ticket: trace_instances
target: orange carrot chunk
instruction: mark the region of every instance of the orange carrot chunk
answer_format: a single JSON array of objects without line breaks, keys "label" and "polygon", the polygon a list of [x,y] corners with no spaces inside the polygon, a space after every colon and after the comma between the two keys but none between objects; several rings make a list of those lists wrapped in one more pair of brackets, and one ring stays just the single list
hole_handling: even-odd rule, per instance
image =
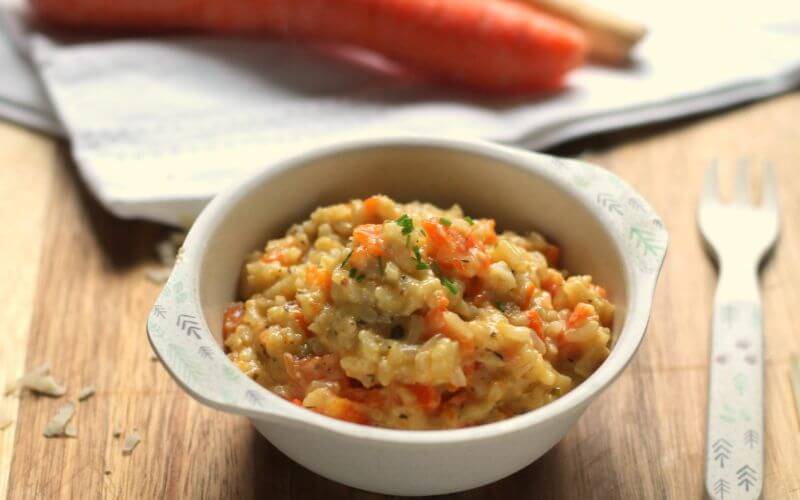
[{"label": "orange carrot chunk", "polygon": [[583,303],[578,303],[570,315],[567,322],[567,328],[575,328],[583,325],[589,317],[595,314],[595,308],[589,304]]},{"label": "orange carrot chunk", "polygon": [[423,227],[427,235],[426,252],[443,270],[450,271],[462,277],[470,278],[476,275],[479,269],[488,266],[490,261],[486,253],[483,243],[470,234],[465,234],[453,227],[446,227],[433,218],[423,221]]},{"label": "orange carrot chunk", "polygon": [[382,225],[376,224],[362,224],[354,229],[353,238],[356,243],[364,248],[369,255],[374,256],[380,256],[383,252],[383,246]]},{"label": "orange carrot chunk", "polygon": [[577,27],[528,5],[510,0],[166,0],[155,1],[126,0],[30,0],[35,12],[45,21],[73,27],[156,31],[185,29],[218,32],[262,32],[290,38],[339,43],[363,47],[375,51],[414,68],[448,81],[491,91],[524,92],[554,89],[560,87],[567,72],[579,65],[585,56],[587,45],[584,35]]},{"label": "orange carrot chunk", "polygon": [[380,198],[377,196],[372,196],[364,200],[364,206],[365,212],[368,217],[372,218],[377,215],[380,205]]},{"label": "orange carrot chunk", "polygon": [[323,407],[317,410],[331,417],[350,422],[365,425],[371,423],[369,418],[361,405],[351,400],[339,397],[334,397]]},{"label": "orange carrot chunk", "polygon": [[405,386],[415,395],[418,404],[422,409],[430,411],[438,408],[441,403],[441,393],[431,386],[422,384],[410,384]]},{"label": "orange carrot chunk", "polygon": [[226,338],[233,333],[241,322],[244,314],[244,305],[240,302],[231,304],[227,307],[224,313],[223,337]]},{"label": "orange carrot chunk", "polygon": [[538,337],[543,338],[543,324],[541,319],[539,315],[536,310],[532,309],[527,312],[527,314],[529,321],[529,325],[535,332]]}]

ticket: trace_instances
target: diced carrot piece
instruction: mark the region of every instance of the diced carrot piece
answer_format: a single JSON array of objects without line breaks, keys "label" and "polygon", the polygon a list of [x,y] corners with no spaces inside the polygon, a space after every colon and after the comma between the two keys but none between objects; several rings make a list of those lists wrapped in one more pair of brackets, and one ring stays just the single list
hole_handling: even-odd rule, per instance
[{"label": "diced carrot piece", "polygon": [[241,302],[237,302],[228,306],[224,312],[223,337],[225,338],[234,332],[243,319],[244,311],[244,304]]},{"label": "diced carrot piece", "polygon": [[323,414],[346,421],[359,424],[367,424],[371,421],[369,418],[358,404],[348,399],[339,397],[334,397],[325,407],[320,409]]},{"label": "diced carrot piece", "polygon": [[463,277],[473,277],[479,269],[489,265],[489,259],[485,252],[483,243],[470,234],[464,234],[455,227],[446,227],[434,218],[423,221],[423,227],[427,235],[426,250],[427,254],[438,263],[443,270],[450,270]]},{"label": "diced carrot piece", "polygon": [[536,291],[536,287],[534,283],[530,282],[526,288],[524,297],[521,305],[519,306],[523,309],[529,308],[531,305],[533,297]]},{"label": "diced carrot piece", "polygon": [[437,308],[441,310],[446,310],[449,306],[449,299],[442,293],[437,293],[436,296],[437,304]]},{"label": "diced carrot piece", "polygon": [[527,316],[529,320],[529,326],[534,330],[536,334],[539,338],[543,338],[543,324],[541,318],[535,309],[531,309],[527,312]]},{"label": "diced carrot piece", "polygon": [[598,295],[602,298],[606,298],[607,296],[607,291],[604,287],[597,285],[596,284],[595,289]]},{"label": "diced carrot piece", "polygon": [[303,403],[301,399],[297,398],[294,398],[290,400],[290,402],[298,406],[303,407]]},{"label": "diced carrot piece", "polygon": [[309,264],[306,269],[306,279],[307,281],[326,293],[330,291],[332,284],[332,275],[330,270],[323,269],[313,264]]},{"label": "diced carrot piece", "polygon": [[588,318],[596,314],[594,307],[589,304],[583,303],[578,303],[570,315],[567,322],[567,328],[575,328],[583,325]]},{"label": "diced carrot piece", "polygon": [[368,254],[375,257],[383,255],[383,244],[382,225],[378,224],[362,224],[354,229],[353,234],[353,238],[356,243],[365,249]]},{"label": "diced carrot piece", "polygon": [[380,205],[380,198],[376,195],[374,195],[364,200],[364,207],[366,214],[369,219],[374,218],[378,214],[378,210]]},{"label": "diced carrot piece", "polygon": [[438,390],[431,386],[422,384],[408,384],[406,386],[415,396],[420,407],[429,411],[435,410],[441,403],[441,395]]}]

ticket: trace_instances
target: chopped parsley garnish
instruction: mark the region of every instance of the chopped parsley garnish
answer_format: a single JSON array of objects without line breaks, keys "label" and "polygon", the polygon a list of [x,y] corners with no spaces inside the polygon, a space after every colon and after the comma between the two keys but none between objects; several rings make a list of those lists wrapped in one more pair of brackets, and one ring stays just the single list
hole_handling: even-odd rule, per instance
[{"label": "chopped parsley garnish", "polygon": [[353,252],[353,250],[352,248],[343,261],[340,266],[343,269],[345,267],[349,260]]},{"label": "chopped parsley garnish", "polygon": [[403,214],[395,221],[402,229],[402,234],[409,235],[413,231],[414,227],[413,221],[407,214]]},{"label": "chopped parsley garnish", "polygon": [[469,216],[464,216],[464,220],[470,225],[473,225],[475,222],[473,218]]},{"label": "chopped parsley garnish", "polygon": [[498,309],[503,312],[507,312],[506,311],[507,304],[503,302],[497,302],[495,305],[497,308]]},{"label": "chopped parsley garnish", "polygon": [[349,272],[349,276],[352,278],[355,278],[358,272],[359,271],[355,268],[351,268]]},{"label": "chopped parsley garnish", "polygon": [[366,277],[365,274],[360,274],[355,277],[355,279],[358,283],[359,282],[363,281]]},{"label": "chopped parsley garnish", "polygon": [[378,256],[377,261],[378,259],[378,269],[381,275],[383,275],[383,261],[381,256]]},{"label": "chopped parsley garnish", "polygon": [[423,229],[425,228],[421,228],[419,229],[420,233],[424,236],[427,236],[427,234],[425,230]]},{"label": "chopped parsley garnish", "polygon": [[444,287],[445,287],[455,296],[458,292],[458,285],[452,280],[442,275],[441,270],[437,262],[433,262],[431,265],[435,275],[437,276]]},{"label": "chopped parsley garnish", "polygon": [[452,224],[451,220],[445,217],[441,217],[439,220],[440,223],[445,226],[448,227]]},{"label": "chopped parsley garnish", "polygon": [[458,287],[456,283],[450,279],[446,277],[442,276],[439,277],[441,284],[446,287],[451,294],[456,295],[458,292]]},{"label": "chopped parsley garnish", "polygon": [[427,269],[429,268],[428,264],[423,261],[420,253],[420,249],[418,246],[414,246],[413,249],[414,256],[416,263],[416,269],[421,270]]}]

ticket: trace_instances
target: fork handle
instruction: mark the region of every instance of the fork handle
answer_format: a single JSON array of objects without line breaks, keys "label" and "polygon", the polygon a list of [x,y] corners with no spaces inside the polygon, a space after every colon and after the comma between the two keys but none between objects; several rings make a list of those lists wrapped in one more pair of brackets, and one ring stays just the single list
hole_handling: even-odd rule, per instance
[{"label": "fork handle", "polygon": [[709,385],[709,400],[707,420],[706,465],[706,492],[710,498],[720,500],[755,499],[760,497],[763,483],[763,355],[762,309],[758,293],[756,272],[746,276],[742,274],[733,275],[722,269],[713,314]]}]

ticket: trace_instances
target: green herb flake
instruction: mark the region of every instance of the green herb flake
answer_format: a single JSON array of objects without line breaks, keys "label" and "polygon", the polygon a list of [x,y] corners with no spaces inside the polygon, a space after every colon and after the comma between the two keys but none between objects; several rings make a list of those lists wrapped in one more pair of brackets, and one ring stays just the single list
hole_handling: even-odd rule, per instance
[{"label": "green herb flake", "polygon": [[395,221],[402,229],[402,234],[409,235],[413,231],[414,227],[413,221],[407,214],[403,214]]},{"label": "green herb flake", "polygon": [[349,276],[352,278],[355,278],[358,272],[356,268],[351,268],[349,272]]},{"label": "green herb flake", "polygon": [[444,276],[440,276],[439,279],[443,286],[448,289],[449,292],[454,295],[457,295],[458,291],[458,287],[456,283],[452,280]]},{"label": "green herb flake", "polygon": [[383,275],[384,272],[383,267],[383,261],[381,256],[378,256],[377,260],[378,262],[378,269],[381,275]]},{"label": "green herb flake", "polygon": [[355,279],[358,283],[359,282],[363,281],[366,277],[365,274],[360,274],[355,277]]},{"label": "green herb flake", "polygon": [[342,262],[340,266],[343,270],[350,258],[353,253],[353,249],[350,250],[350,251]]},{"label": "green herb flake", "polygon": [[464,216],[464,220],[470,225],[474,225],[475,222],[473,218],[469,216]]},{"label": "green herb flake", "polygon": [[448,227],[452,224],[451,220],[445,217],[441,217],[439,220],[440,223],[445,226]]},{"label": "green herb flake", "polygon": [[416,270],[423,270],[429,268],[428,264],[423,261],[420,253],[420,249],[418,246],[414,246],[413,249],[414,256],[416,263]]}]

